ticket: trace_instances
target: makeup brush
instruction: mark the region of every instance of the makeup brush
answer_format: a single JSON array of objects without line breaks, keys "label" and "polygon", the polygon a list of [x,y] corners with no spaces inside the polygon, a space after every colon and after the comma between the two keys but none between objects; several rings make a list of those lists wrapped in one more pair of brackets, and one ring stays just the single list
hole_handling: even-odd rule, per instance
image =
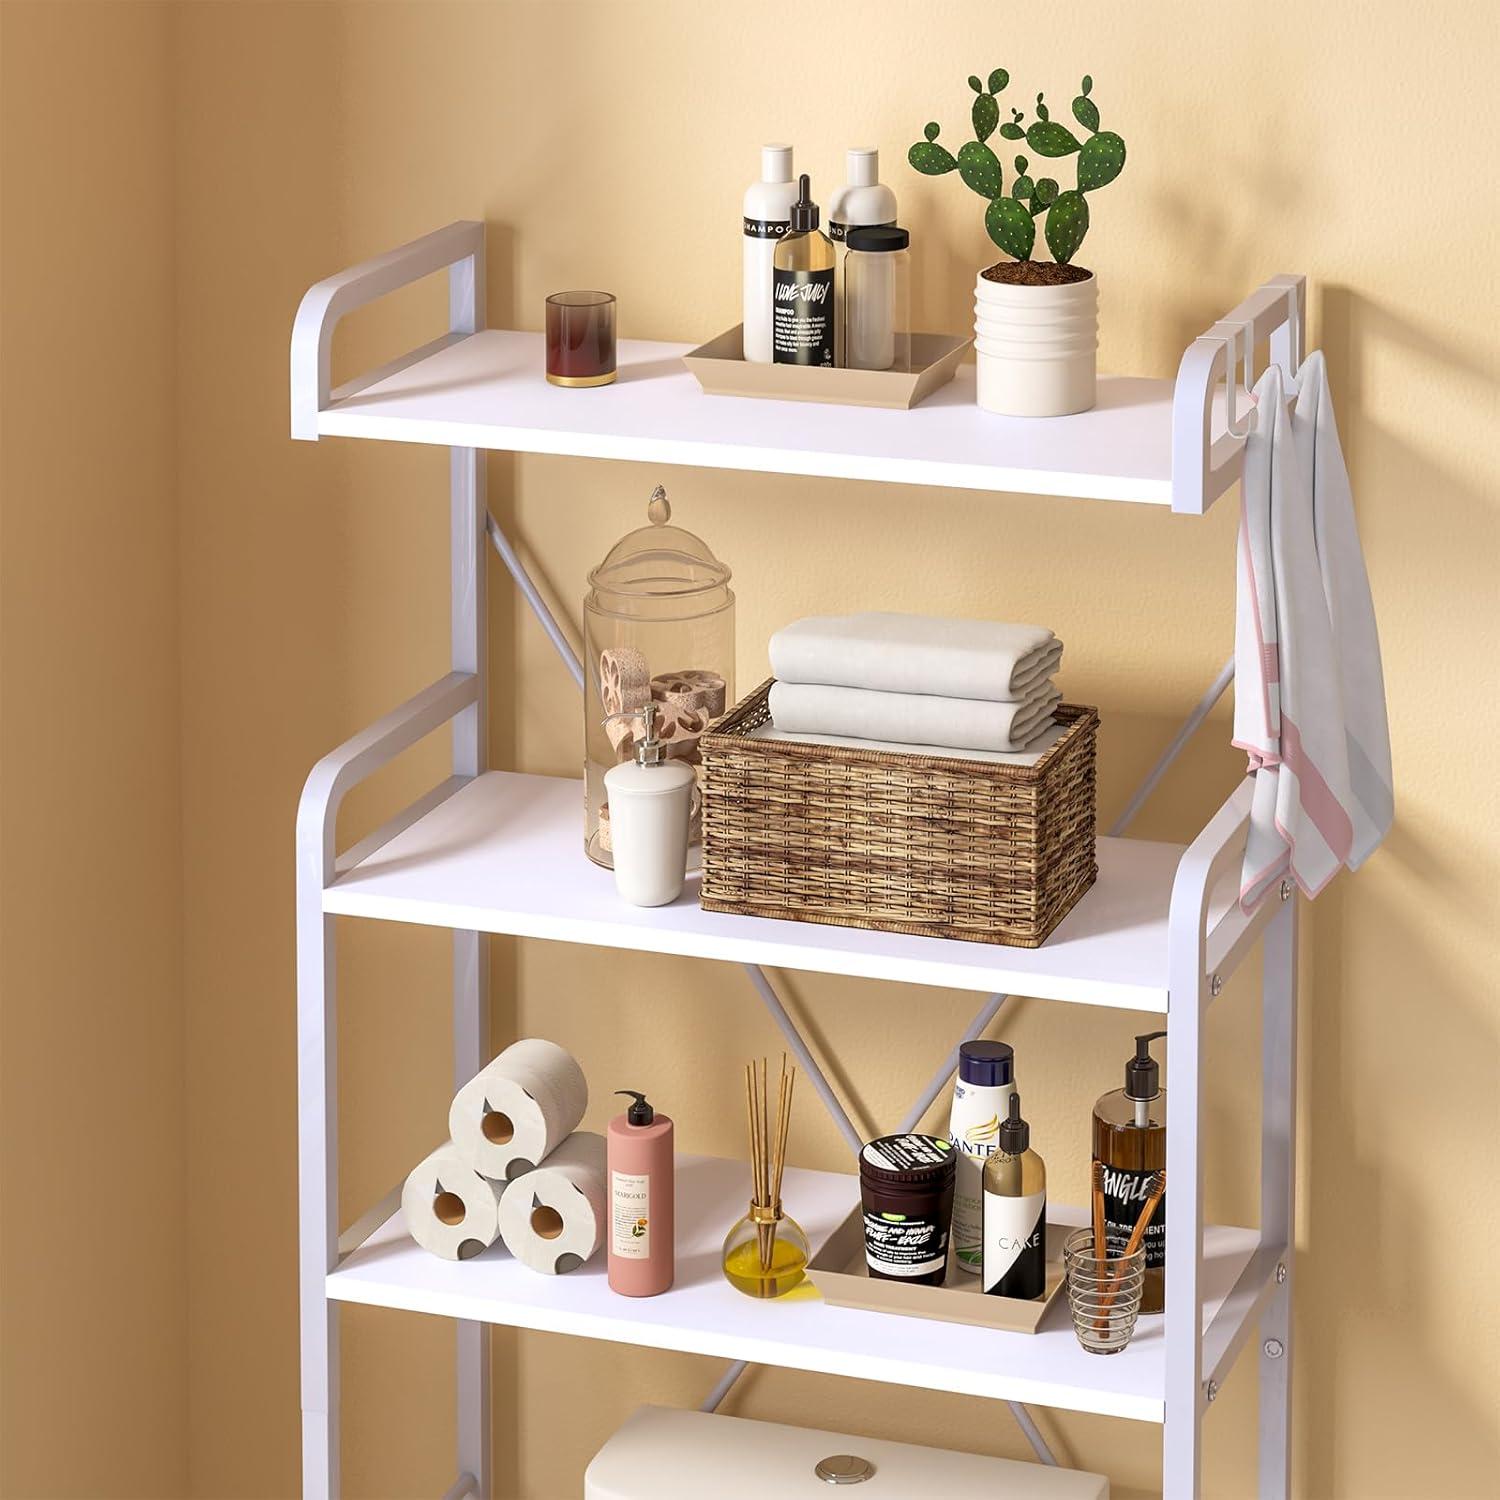
[{"label": "makeup brush", "polygon": [[1101,1299],[1100,1316],[1104,1316],[1112,1305],[1126,1274],[1125,1262],[1139,1250],[1151,1219],[1157,1209],[1165,1190],[1165,1170],[1158,1170],[1150,1180],[1150,1190],[1120,1259],[1121,1265],[1113,1280],[1113,1284]]},{"label": "makeup brush", "polygon": [[1102,1162],[1095,1160],[1092,1165],[1092,1213],[1094,1245],[1094,1257],[1101,1261],[1107,1258],[1103,1178],[1104,1167]]}]

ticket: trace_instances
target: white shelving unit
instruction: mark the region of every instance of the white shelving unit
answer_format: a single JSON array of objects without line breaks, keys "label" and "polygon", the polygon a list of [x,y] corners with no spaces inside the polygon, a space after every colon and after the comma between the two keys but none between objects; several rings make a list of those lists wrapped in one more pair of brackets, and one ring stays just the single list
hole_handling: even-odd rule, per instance
[{"label": "white shelving unit", "polygon": [[[299,1126],[304,1494],[330,1497],[339,1491],[337,1305],[354,1301],[452,1317],[458,1326],[457,1479],[445,1498],[491,1496],[489,1327],[499,1323],[734,1359],[713,1403],[747,1361],[1008,1400],[1044,1462],[1051,1458],[1022,1401],[1163,1424],[1165,1500],[1199,1495],[1205,1413],[1246,1341],[1257,1341],[1261,1392],[1260,1495],[1288,1496],[1296,1021],[1296,905],[1289,887],[1249,918],[1232,899],[1247,828],[1250,783],[1241,782],[1189,846],[1101,838],[1098,882],[1041,949],[1026,950],[701,912],[692,884],[678,903],[655,911],[627,907],[581,851],[579,784],[485,767],[487,532],[565,659],[572,654],[485,507],[484,450],[499,449],[1155,504],[1198,515],[1237,480],[1243,440],[1226,429],[1227,384],[1240,376],[1230,350],[1263,345],[1292,374],[1300,363],[1305,289],[1301,277],[1276,277],[1186,349],[1175,381],[1105,378],[1095,411],[1052,421],[1003,419],[978,411],[965,376],[910,413],[704,397],[678,360],[686,345],[624,343],[618,384],[580,396],[545,384],[539,336],[485,328],[483,225],[460,222],[312,287],[297,314],[291,349],[292,434],[440,444],[451,448],[452,654],[450,673],[317,763],[298,813]],[[488,1059],[486,932],[716,959],[746,964],[794,1051],[802,1046],[757,964],[994,993],[969,1029],[982,1029],[1008,993],[1165,1014],[1173,1105],[1167,1142],[1172,1171],[1166,1310],[1113,1359],[1083,1354],[1059,1305],[1034,1337],[904,1319],[828,1307],[813,1295],[765,1308],[735,1294],[717,1272],[717,1237],[744,1204],[745,1167],[708,1158],[680,1159],[677,1286],[655,1300],[613,1297],[597,1264],[561,1279],[532,1277],[497,1250],[454,1265],[417,1250],[401,1226],[397,1188],[341,1234],[337,1217],[335,922],[341,916],[419,923],[453,930],[455,1084],[465,1081]],[[1258,1230],[1204,1225],[1199,1137],[1203,1019],[1231,971],[1263,942],[1261,1208]],[[449,275],[450,330],[430,344],[335,390],[329,376],[333,329],[347,311],[436,271]],[[336,810],[347,791],[419,739],[451,725],[453,774],[382,828],[340,854],[335,847]],[[794,1170],[794,1196],[816,1246],[858,1200],[853,1176]],[[1132,814],[1228,682],[1223,672],[1127,811]],[[805,1047],[799,1054],[847,1139],[853,1130]]]}]

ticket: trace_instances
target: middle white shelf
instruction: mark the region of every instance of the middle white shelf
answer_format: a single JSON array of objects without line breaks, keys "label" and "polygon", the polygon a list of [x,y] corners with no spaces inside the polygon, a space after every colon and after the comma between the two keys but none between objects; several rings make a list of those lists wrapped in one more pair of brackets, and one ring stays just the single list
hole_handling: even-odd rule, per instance
[{"label": "middle white shelf", "polygon": [[[399,1210],[328,1274],[327,1293],[332,1299],[919,1387],[1160,1422],[1165,1412],[1163,1318],[1143,1317],[1127,1350],[1108,1358],[1086,1354],[1074,1336],[1065,1297],[1049,1309],[1035,1335],[825,1305],[811,1282],[773,1303],[750,1299],[728,1286],[719,1267],[722,1239],[749,1199],[749,1165],[710,1157],[679,1156],[677,1166],[676,1280],[671,1291],[642,1300],[616,1295],[608,1289],[603,1254],[565,1277],[541,1276],[516,1263],[499,1243],[467,1262],[445,1262],[418,1247],[408,1236]],[[1213,1327],[1218,1349],[1239,1338],[1259,1306],[1255,1293],[1257,1233],[1248,1229],[1206,1226],[1203,1256],[1204,1327]],[[852,1175],[787,1168],[783,1199],[818,1249],[859,1200],[858,1179]],[[1083,1214],[1053,1207],[1048,1216],[1056,1222],[1083,1223]]]},{"label": "middle white shelf", "polygon": [[704,912],[698,905],[698,880],[691,879],[677,903],[656,909],[634,908],[619,899],[610,873],[593,865],[582,852],[582,784],[579,780],[490,771],[472,779],[347,869],[324,891],[323,908],[329,913],[977,991],[1012,992],[1042,998],[1165,1013],[1168,1001],[1167,911],[1182,846],[1129,839],[1098,840],[1099,880],[1040,949],[1029,949]]}]

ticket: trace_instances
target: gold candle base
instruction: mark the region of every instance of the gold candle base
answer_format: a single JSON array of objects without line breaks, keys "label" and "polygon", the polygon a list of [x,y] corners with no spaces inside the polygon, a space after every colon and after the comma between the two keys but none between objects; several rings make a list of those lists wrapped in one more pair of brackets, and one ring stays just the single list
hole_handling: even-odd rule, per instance
[{"label": "gold candle base", "polygon": [[593,376],[564,376],[547,372],[546,377],[548,382],[557,386],[582,388],[587,387],[596,387],[614,383],[617,377],[617,372],[610,372]]}]

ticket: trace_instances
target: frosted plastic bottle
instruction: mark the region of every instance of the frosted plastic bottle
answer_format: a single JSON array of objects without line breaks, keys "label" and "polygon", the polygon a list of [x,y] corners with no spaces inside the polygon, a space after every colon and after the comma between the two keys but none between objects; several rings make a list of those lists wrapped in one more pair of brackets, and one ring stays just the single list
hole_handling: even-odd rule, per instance
[{"label": "frosted plastic bottle", "polygon": [[778,240],[790,230],[791,207],[797,196],[797,186],[793,178],[793,148],[789,145],[775,144],[762,147],[761,179],[746,190],[743,203],[743,349],[745,360],[764,363],[773,361],[772,325],[773,317],[773,259]]},{"label": "frosted plastic bottle", "polygon": [[897,203],[894,190],[879,182],[879,157],[876,148],[849,148],[846,154],[846,182],[833,195],[828,206],[828,234],[835,247],[836,365],[844,368],[846,361],[843,345],[845,244],[849,228],[865,226],[895,226],[897,219]]},{"label": "frosted plastic bottle", "polygon": [[979,1040],[961,1044],[948,1134],[958,1154],[953,1203],[952,1234],[955,1266],[969,1273],[979,1275],[982,1264],[982,1174],[986,1161],[996,1148],[1001,1124],[1008,1114],[1010,1097],[1014,1092],[1012,1047],[1002,1042]]}]

